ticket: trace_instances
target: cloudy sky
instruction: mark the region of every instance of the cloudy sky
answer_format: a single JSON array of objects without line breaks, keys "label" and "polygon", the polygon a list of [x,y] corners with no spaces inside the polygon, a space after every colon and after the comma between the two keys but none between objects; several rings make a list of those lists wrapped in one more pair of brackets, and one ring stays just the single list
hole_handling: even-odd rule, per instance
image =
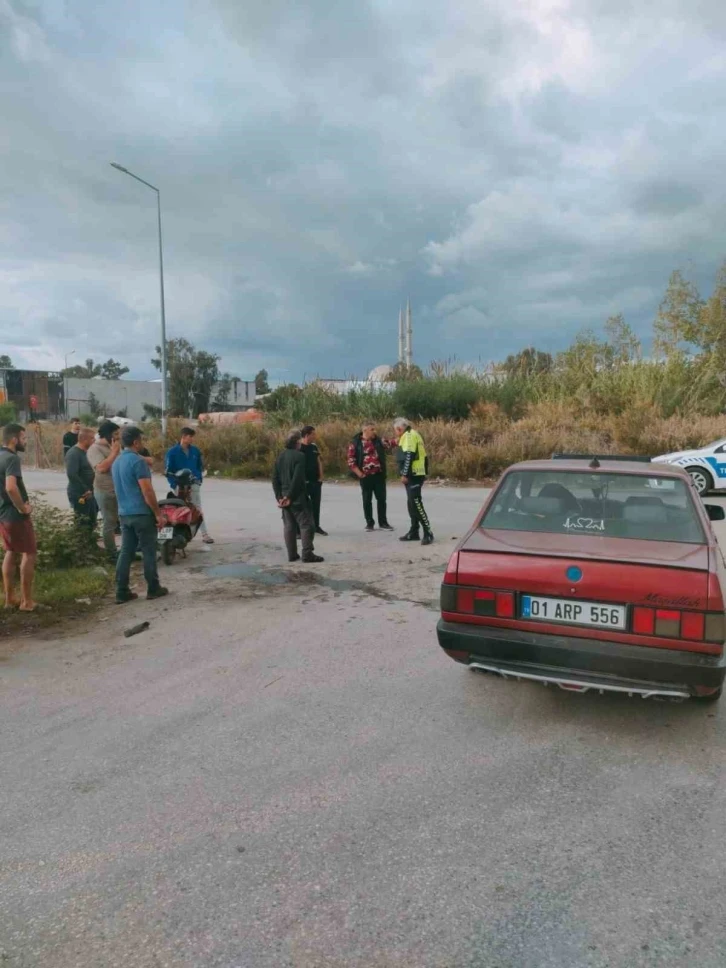
[{"label": "cloudy sky", "polygon": [[162,188],[168,332],[222,355],[222,367],[247,378],[264,365],[275,380],[359,374],[382,362],[395,362],[398,305],[410,292],[414,310],[416,360],[488,361],[529,344],[556,351],[578,330],[621,310],[640,333],[647,334],[670,270],[681,266],[706,292],[726,251],[726,3],[722,0],[377,0],[153,0],[100,3],[95,0],[0,0],[1,181],[0,352],[8,352],[17,366],[59,368],[65,356],[121,359],[138,378],[154,375],[149,361],[159,327],[155,195],[108,165],[114,160]]}]

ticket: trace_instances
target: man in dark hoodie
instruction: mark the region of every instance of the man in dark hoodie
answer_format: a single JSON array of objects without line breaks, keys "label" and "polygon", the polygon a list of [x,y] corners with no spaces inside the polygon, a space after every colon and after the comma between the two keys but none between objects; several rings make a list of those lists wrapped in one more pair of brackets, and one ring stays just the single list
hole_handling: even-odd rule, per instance
[{"label": "man in dark hoodie", "polygon": [[302,540],[302,561],[312,563],[325,560],[314,553],[314,536],[315,526],[306,487],[305,459],[300,450],[302,436],[300,431],[292,431],[287,437],[285,448],[276,461],[272,482],[274,492],[278,506],[282,511],[284,538],[289,562],[301,560],[297,548],[297,529],[299,528]]}]

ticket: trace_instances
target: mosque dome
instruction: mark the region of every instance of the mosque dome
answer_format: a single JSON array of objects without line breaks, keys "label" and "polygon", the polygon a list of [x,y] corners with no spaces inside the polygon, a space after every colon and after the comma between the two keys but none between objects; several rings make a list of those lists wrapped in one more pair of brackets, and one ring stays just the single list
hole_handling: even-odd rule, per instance
[{"label": "mosque dome", "polygon": [[384,382],[390,378],[393,373],[393,369],[390,365],[382,364],[371,370],[368,376],[368,382],[375,383],[379,383]]}]

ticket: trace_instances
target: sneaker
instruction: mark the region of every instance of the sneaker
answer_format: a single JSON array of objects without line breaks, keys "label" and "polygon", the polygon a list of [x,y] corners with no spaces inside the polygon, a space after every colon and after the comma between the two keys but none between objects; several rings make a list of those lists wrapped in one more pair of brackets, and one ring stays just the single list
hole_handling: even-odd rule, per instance
[{"label": "sneaker", "polygon": [[328,533],[320,527],[319,526],[315,528],[315,533],[322,536],[328,536]]},{"label": "sneaker", "polygon": [[372,524],[368,524],[365,529],[366,532],[372,532],[375,530],[375,526]]},{"label": "sneaker", "polygon": [[426,532],[421,542],[422,545],[426,546],[432,544],[434,541],[434,536],[432,532]]},{"label": "sneaker", "polygon": [[409,532],[398,539],[403,542],[416,541],[420,540],[420,535],[415,532]]},{"label": "sneaker", "polygon": [[293,557],[288,557],[288,562],[292,563],[300,560],[300,555],[298,554]]},{"label": "sneaker", "polygon": [[386,522],[387,523],[379,524],[379,529],[382,530],[389,531],[393,531],[396,529],[388,523]]},{"label": "sneaker", "polygon": [[309,556],[302,558],[303,563],[320,563],[324,561],[323,557],[314,554]]},{"label": "sneaker", "polygon": [[207,534],[203,535],[202,540],[204,544],[214,544],[214,540],[210,535]]},{"label": "sneaker", "polygon": [[117,592],[115,602],[116,600],[116,604],[123,604],[129,602],[138,598],[138,594],[129,590],[130,591],[124,592]]},{"label": "sneaker", "polygon": [[147,600],[152,600],[164,597],[170,593],[166,587],[159,586],[152,591],[148,591],[147,596]]}]

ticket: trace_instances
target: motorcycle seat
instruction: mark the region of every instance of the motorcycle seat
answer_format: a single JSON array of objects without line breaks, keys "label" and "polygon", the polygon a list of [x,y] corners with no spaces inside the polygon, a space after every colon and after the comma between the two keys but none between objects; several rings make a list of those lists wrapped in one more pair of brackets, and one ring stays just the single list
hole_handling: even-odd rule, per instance
[{"label": "motorcycle seat", "polygon": [[160,507],[187,507],[187,503],[182,500],[174,497],[175,498],[168,498],[157,501]]}]

